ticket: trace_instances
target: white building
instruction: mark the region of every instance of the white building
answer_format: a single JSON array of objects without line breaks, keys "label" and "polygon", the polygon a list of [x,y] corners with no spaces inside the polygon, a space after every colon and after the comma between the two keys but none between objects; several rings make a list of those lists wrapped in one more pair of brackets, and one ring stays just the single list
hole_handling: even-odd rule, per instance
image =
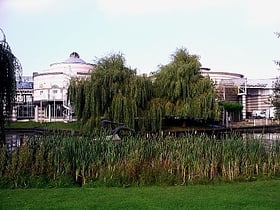
[{"label": "white building", "polygon": [[[34,112],[34,120],[37,122],[43,122],[66,121],[72,120],[72,110],[67,101],[67,91],[71,78],[76,77],[86,77],[95,69],[95,65],[86,62],[79,57],[78,53],[73,52],[68,59],[63,62],[51,64],[50,68],[40,73],[35,72],[33,75],[34,85],[34,91],[30,90],[24,92],[27,97],[24,104],[19,104],[23,94],[23,90],[18,90],[19,95],[17,100],[18,102],[18,108],[15,114],[17,120],[21,119],[32,119],[33,115],[32,108],[35,107]],[[243,105],[243,109],[240,115],[240,120],[243,120],[254,117],[254,113],[257,111],[266,111],[267,118],[273,117],[273,108],[271,101],[273,94],[274,78],[258,80],[255,79],[251,80],[246,78],[241,74],[225,72],[216,72],[202,69],[201,72],[203,76],[208,76],[212,79],[216,86],[217,95],[221,96],[220,100],[233,101],[239,102]],[[31,102],[33,96],[33,104]]]},{"label": "white building", "polygon": [[12,120],[13,121],[18,121],[16,120],[25,121],[33,120],[34,118],[34,114],[33,95],[33,77],[31,76],[23,76],[20,78],[16,78],[16,92],[15,105],[13,109]]},{"label": "white building", "polygon": [[218,72],[207,70],[202,70],[201,73],[204,76],[209,76],[212,81],[217,85],[219,85],[222,80],[234,80],[239,79],[244,77],[244,75],[236,73],[224,72]]},{"label": "white building", "polygon": [[273,93],[274,83],[276,80],[276,78],[266,79],[247,79],[241,74],[224,72],[220,72],[202,71],[202,76],[208,76],[215,82],[217,94],[220,91],[223,96],[223,100],[230,101],[235,101],[241,103],[243,107],[241,115],[241,119],[244,120],[249,118],[253,118],[257,117],[255,113],[260,112],[266,113],[266,118],[274,118],[274,108],[272,104]]},{"label": "white building", "polygon": [[238,88],[238,95],[242,97],[243,113],[243,119],[253,118],[257,117],[256,114],[259,110],[266,113],[266,118],[273,118],[274,116],[274,108],[272,104],[272,100],[274,95],[273,89],[275,84],[276,78],[272,78],[270,79],[244,79],[239,82],[239,85],[237,82]]},{"label": "white building", "polygon": [[67,102],[67,90],[69,86],[70,79],[74,77],[84,77],[89,76],[90,72],[94,70],[94,65],[86,62],[80,58],[79,54],[73,51],[68,59],[62,62],[50,64],[50,68],[40,73],[33,73],[34,83],[34,101],[35,109],[34,120],[37,122],[49,122],[67,120],[71,120],[72,111],[70,107]]}]

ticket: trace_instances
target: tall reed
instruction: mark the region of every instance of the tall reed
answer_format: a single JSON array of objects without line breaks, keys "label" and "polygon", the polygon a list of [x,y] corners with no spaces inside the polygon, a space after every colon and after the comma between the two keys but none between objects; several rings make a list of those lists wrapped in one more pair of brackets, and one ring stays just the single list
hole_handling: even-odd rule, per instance
[{"label": "tall reed", "polygon": [[64,177],[68,177],[74,183],[82,185],[93,185],[117,186],[158,184],[163,185],[183,185],[195,182],[220,179],[228,181],[261,177],[272,177],[280,175],[280,144],[278,140],[266,145],[262,139],[243,138],[234,136],[229,136],[223,139],[218,139],[213,136],[201,135],[189,135],[178,138],[163,138],[157,137],[150,139],[132,137],[124,138],[120,141],[107,140],[105,135],[101,135],[97,138],[56,135],[32,136],[27,143],[10,154],[5,148],[0,148],[1,180],[15,187],[31,187],[35,185],[33,181],[43,176],[47,183],[51,183]]}]

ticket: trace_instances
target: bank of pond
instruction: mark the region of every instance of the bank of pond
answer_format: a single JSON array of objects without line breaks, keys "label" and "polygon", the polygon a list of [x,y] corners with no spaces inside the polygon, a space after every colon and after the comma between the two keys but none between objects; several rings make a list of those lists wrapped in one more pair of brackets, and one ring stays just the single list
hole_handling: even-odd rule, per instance
[{"label": "bank of pond", "polygon": [[272,178],[280,176],[280,143],[278,139],[267,142],[261,137],[255,138],[251,135],[242,136],[228,133],[223,139],[212,135],[196,135],[192,134],[179,137],[164,137],[157,136],[149,138],[137,137],[126,137],[119,140],[108,139],[108,136],[101,134],[97,138],[57,134],[48,135],[34,135],[26,136],[21,146],[11,151],[5,146],[0,147],[0,187],[5,188],[55,187],[80,186],[121,186],[170,185],[186,185],[192,183],[210,182],[218,180],[225,181],[250,181],[260,178]]}]

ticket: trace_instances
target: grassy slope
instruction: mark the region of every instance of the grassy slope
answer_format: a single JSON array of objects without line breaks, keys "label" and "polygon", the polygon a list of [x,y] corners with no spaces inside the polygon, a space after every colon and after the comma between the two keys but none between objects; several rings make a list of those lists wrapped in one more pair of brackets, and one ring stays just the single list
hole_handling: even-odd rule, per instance
[{"label": "grassy slope", "polygon": [[0,203],[3,209],[146,209],[216,209],[280,209],[280,180],[272,180],[270,181],[262,181],[225,184],[184,186],[170,187],[147,187],[115,188],[70,188],[50,189],[6,190],[0,190]]}]

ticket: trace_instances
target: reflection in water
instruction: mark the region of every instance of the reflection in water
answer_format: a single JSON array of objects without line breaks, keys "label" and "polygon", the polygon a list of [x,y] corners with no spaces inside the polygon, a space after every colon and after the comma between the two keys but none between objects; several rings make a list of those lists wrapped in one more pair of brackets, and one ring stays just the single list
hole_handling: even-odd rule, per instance
[{"label": "reflection in water", "polygon": [[6,146],[8,150],[9,151],[13,151],[15,150],[23,144],[26,140],[26,138],[27,136],[23,134],[12,134],[8,133],[10,134],[6,134],[5,140]]},{"label": "reflection in water", "polygon": [[278,140],[280,140],[280,133],[254,133],[256,134],[252,134],[254,139],[258,139],[269,140],[273,141]]},{"label": "reflection in water", "polygon": [[251,139],[262,140],[266,146],[270,146],[272,145],[279,144],[280,140],[280,133],[249,133],[251,134],[245,133],[247,134],[242,134],[244,140],[245,139]]},{"label": "reflection in water", "polygon": [[241,135],[244,137],[242,138],[247,138],[260,139],[264,140],[275,141],[280,140],[280,133],[245,133]]},{"label": "reflection in water", "polygon": [[[9,133],[7,134],[6,135],[6,146],[8,150],[9,151],[13,151],[15,150],[27,141],[29,136],[32,135],[36,134],[34,133],[29,133],[25,134],[21,133]],[[273,144],[277,142],[280,142],[280,133],[244,133],[240,135],[245,139],[251,138],[255,139],[259,139],[263,140],[266,144]]]}]

